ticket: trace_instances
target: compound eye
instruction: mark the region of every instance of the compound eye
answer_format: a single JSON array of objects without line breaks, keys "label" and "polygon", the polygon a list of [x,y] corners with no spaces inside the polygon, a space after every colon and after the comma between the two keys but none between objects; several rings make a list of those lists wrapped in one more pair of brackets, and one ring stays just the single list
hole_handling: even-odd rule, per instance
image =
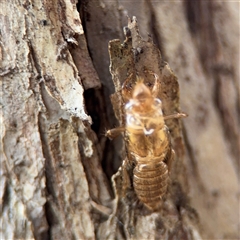
[{"label": "compound eye", "polygon": [[145,85],[151,89],[153,87],[153,83],[149,82],[145,83]]},{"label": "compound eye", "polygon": [[160,99],[156,98],[154,100],[154,105],[157,107],[162,108],[162,101]]},{"label": "compound eye", "polygon": [[127,90],[132,90],[133,86],[133,84],[131,83],[127,83],[129,84],[125,84],[127,85],[125,86]]},{"label": "compound eye", "polygon": [[138,127],[141,126],[141,122],[136,118],[132,115],[128,115],[126,120],[127,124],[127,125],[136,126]]}]

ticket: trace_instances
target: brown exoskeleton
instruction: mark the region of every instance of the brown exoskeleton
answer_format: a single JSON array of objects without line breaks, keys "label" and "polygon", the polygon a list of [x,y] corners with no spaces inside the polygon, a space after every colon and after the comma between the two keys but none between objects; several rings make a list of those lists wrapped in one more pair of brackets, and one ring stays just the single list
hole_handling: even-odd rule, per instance
[{"label": "brown exoskeleton", "polygon": [[147,207],[152,210],[158,209],[162,197],[166,192],[168,184],[169,174],[171,170],[171,164],[175,154],[171,146],[170,135],[168,128],[165,124],[164,119],[186,117],[185,113],[179,113],[163,117],[161,100],[157,96],[159,89],[159,79],[157,74],[152,73],[155,78],[155,82],[152,88],[145,85],[142,78],[138,78],[134,87],[128,88],[128,78],[124,83],[122,89],[122,96],[125,103],[125,126],[106,131],[108,137],[115,137],[117,133],[125,131],[126,144],[129,155],[129,161],[134,161],[135,167],[133,170],[133,184],[134,190],[139,200]]}]

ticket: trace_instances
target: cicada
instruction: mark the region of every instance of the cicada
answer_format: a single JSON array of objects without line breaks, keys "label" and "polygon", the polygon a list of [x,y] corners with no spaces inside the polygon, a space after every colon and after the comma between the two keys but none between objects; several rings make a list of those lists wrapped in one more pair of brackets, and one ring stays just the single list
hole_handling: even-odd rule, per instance
[{"label": "cicada", "polygon": [[186,113],[178,113],[166,116],[163,116],[161,100],[157,97],[159,90],[159,78],[157,74],[153,73],[155,80],[153,86],[145,85],[144,79],[141,77],[137,77],[133,87],[129,82],[129,77],[123,84],[121,93],[125,104],[124,108],[125,116],[125,125],[114,129],[108,130],[106,135],[111,138],[115,137],[119,132],[125,132],[124,137],[128,154],[127,156],[127,160],[133,162],[133,188],[138,198],[145,206],[151,210],[155,210],[159,208],[162,198],[167,190],[170,170],[175,153],[172,147],[169,129],[165,123],[165,119],[186,117]]}]

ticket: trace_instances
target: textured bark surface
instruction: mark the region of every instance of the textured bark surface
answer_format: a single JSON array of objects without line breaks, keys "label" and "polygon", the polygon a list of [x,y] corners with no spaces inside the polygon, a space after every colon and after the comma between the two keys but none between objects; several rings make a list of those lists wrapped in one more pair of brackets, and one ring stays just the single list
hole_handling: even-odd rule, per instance
[{"label": "textured bark surface", "polygon": [[[91,119],[85,112],[84,108],[83,89],[81,81],[84,75],[83,85],[89,79],[86,87],[94,87],[100,84],[87,51],[84,35],[76,4],[66,1],[49,2],[39,1],[34,2],[16,1],[9,3],[5,2],[1,3],[1,99],[1,195],[2,199],[1,234],[1,239],[49,239],[94,239],[94,224],[90,212],[91,206],[90,193],[106,196],[104,186],[99,183],[99,192],[92,189],[92,185],[97,183],[88,183],[84,169],[84,161],[89,161],[97,169],[101,169],[99,160],[90,127]],[[97,181],[103,181],[104,175],[100,172],[95,171],[94,176]],[[74,49],[81,54],[80,60],[69,52],[69,48]],[[79,74],[76,65],[79,61],[86,66]]]},{"label": "textured bark surface", "polygon": [[[169,239],[200,239],[199,232],[203,239],[239,239],[239,132],[239,29],[239,2],[198,1],[163,2],[149,1],[83,1],[79,2],[66,0],[50,1],[21,1],[2,1],[0,9],[0,33],[1,129],[0,159],[1,163],[1,239],[8,239],[126,239],[131,237],[138,239],[152,239],[164,236]],[[120,44],[124,39],[122,27],[127,25],[127,15],[136,16],[142,37],[147,41],[149,32],[154,42],[160,50],[164,61],[168,62],[178,79],[180,90],[180,105],[182,110],[190,115],[183,122],[183,141],[185,145],[185,158],[183,152],[178,151],[173,172],[173,179],[180,188],[173,184],[169,191],[169,200],[161,213],[150,213],[115,200],[111,177],[123,162],[121,137],[111,142],[103,136],[105,130],[119,125],[115,118],[109,95],[114,93],[114,86],[109,70],[108,44],[110,40],[121,39]],[[199,216],[200,232],[198,230],[197,216],[192,206]]]},{"label": "textured bark surface", "polygon": [[[189,184],[189,194],[192,205],[199,214],[203,238],[230,238],[235,239],[239,237],[239,149],[240,143],[238,134],[239,124],[239,35],[239,3],[235,2],[197,1],[192,1],[173,3],[150,1],[138,1],[138,5],[132,1],[119,1],[118,3],[101,1],[99,5],[89,1],[85,6],[86,15],[85,24],[87,39],[94,43],[100,37],[95,34],[100,32],[103,39],[103,46],[95,46],[89,42],[89,48],[93,58],[94,64],[100,66],[107,53],[106,48],[107,41],[117,35],[121,36],[121,28],[126,25],[126,16],[137,16],[142,36],[147,40],[149,32],[152,36],[154,41],[160,49],[164,60],[167,61],[178,77],[180,88],[180,101],[181,109],[189,114],[188,118],[184,120],[183,124],[186,155],[185,163],[187,168],[187,176]],[[110,77],[105,68],[101,68],[97,70],[106,91],[113,93]],[[94,18],[98,18],[98,25],[95,24]],[[110,128],[118,124],[114,122]],[[109,31],[101,31],[106,28]]]}]

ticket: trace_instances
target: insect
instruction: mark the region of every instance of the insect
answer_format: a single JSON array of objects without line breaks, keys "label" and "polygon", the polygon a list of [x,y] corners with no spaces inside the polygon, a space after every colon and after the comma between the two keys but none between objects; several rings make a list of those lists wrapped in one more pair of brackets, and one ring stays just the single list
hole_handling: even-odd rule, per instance
[{"label": "insect", "polygon": [[133,177],[133,188],[138,198],[145,206],[151,210],[155,210],[159,208],[163,195],[166,193],[168,184],[169,176],[171,169],[171,165],[175,154],[171,144],[170,134],[164,120],[172,118],[177,118],[186,117],[185,113],[179,113],[166,116],[163,116],[161,100],[157,96],[159,89],[160,82],[157,74],[151,72],[155,78],[155,82],[152,87],[145,85],[143,78],[137,76],[136,84],[132,87],[129,83],[129,78],[125,81],[122,87],[122,96],[125,103],[125,126],[109,130],[108,130],[106,135],[113,138],[119,133],[125,131],[126,144],[128,155],[128,160],[134,162]]}]

